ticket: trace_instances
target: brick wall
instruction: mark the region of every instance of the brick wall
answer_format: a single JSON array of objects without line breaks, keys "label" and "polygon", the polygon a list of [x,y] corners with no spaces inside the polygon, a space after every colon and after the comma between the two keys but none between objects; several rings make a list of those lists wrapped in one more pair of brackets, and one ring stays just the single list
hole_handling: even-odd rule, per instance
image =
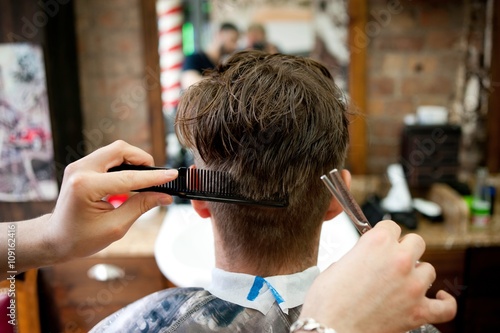
[{"label": "brick wall", "polygon": [[368,14],[367,35],[371,37],[367,50],[368,73],[367,78],[367,119],[368,169],[369,173],[384,173],[387,165],[398,161],[400,145],[400,135],[405,115],[414,113],[419,105],[439,105],[451,107],[456,87],[455,82],[459,65],[465,58],[459,47],[460,38],[464,28],[464,5],[463,1],[446,0],[438,1],[400,0],[398,10],[388,11],[388,1],[368,0]]},{"label": "brick wall", "polygon": [[145,82],[148,74],[144,66],[143,51],[143,40],[139,0],[76,0],[75,7],[76,25],[78,45],[80,85],[83,118],[84,122],[83,134],[88,151],[92,151],[96,148],[109,143],[117,139],[122,139],[150,152],[151,144],[147,98]]}]

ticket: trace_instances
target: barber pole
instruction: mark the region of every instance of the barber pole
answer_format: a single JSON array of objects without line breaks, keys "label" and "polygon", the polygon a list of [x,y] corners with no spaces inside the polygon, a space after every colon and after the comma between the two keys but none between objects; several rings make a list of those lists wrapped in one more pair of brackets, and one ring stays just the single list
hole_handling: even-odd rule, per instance
[{"label": "barber pole", "polygon": [[157,0],[157,6],[159,41],[160,67],[161,71],[160,77],[162,89],[162,97],[163,111],[167,116],[171,116],[174,112],[179,100],[181,89],[180,79],[183,60],[182,39],[183,12],[182,7],[181,0]]}]

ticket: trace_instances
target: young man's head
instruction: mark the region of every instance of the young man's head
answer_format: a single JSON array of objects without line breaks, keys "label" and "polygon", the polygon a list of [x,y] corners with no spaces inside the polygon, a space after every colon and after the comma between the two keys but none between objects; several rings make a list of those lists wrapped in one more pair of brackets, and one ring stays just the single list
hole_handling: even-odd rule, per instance
[{"label": "young man's head", "polygon": [[326,68],[314,60],[278,54],[269,55],[258,51],[248,51],[235,54],[213,71],[202,81],[188,89],[181,98],[177,118],[177,133],[182,143],[193,150],[197,167],[228,172],[246,189],[246,195],[256,199],[268,197],[278,193],[288,196],[289,204],[288,208],[272,208],[219,203],[206,203],[206,215],[212,216],[226,254],[236,263],[243,261],[251,262],[262,274],[280,267],[289,267],[298,261],[306,260],[315,263],[318,238],[321,224],[331,206],[332,198],[320,180],[321,175],[343,164],[348,144],[348,123],[346,107],[343,97]]},{"label": "young man's head", "polygon": [[254,49],[259,50],[263,50],[265,46],[266,40],[266,31],[263,25],[258,23],[253,23],[248,27],[246,35],[248,44],[248,46]]},{"label": "young man's head", "polygon": [[232,23],[226,22],[227,23],[222,23],[216,36],[215,41],[218,45],[220,56],[222,58],[233,53],[237,50],[238,46],[239,32],[238,28]]}]

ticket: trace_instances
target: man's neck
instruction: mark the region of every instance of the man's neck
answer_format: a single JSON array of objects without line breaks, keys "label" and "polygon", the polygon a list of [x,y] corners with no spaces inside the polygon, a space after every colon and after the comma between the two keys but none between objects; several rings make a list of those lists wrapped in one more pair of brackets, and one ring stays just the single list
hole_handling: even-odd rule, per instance
[{"label": "man's neck", "polygon": [[259,265],[252,265],[252,263],[246,262],[242,265],[234,263],[229,263],[221,259],[220,261],[216,251],[216,267],[223,270],[236,273],[240,273],[258,276],[267,277],[281,275],[288,275],[296,273],[301,272],[313,266],[316,266],[317,262],[304,262],[298,263],[294,265],[290,265],[279,267],[262,267]]},{"label": "man's neck", "polygon": [[223,270],[236,273],[241,273],[258,276],[265,277],[280,275],[287,275],[301,272],[317,264],[319,241],[319,231],[315,247],[311,245],[311,250],[306,253],[296,256],[290,256],[283,261],[278,265],[271,264],[265,261],[265,258],[258,257],[246,258],[236,257],[231,249],[225,249],[224,244],[219,236],[216,228],[214,228],[214,236],[216,267]]}]

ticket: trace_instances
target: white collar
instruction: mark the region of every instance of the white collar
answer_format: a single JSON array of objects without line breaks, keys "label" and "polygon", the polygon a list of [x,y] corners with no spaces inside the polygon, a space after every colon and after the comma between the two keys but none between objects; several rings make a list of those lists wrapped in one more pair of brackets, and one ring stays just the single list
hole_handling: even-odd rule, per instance
[{"label": "white collar", "polygon": [[276,301],[284,313],[288,314],[288,309],[296,307],[303,304],[307,291],[314,280],[319,274],[319,269],[316,265],[301,272],[289,275],[281,275],[268,277],[264,278],[247,274],[229,272],[216,268],[212,272],[212,284],[206,289],[213,295],[223,300],[245,307],[254,309],[259,311],[265,315]]}]

